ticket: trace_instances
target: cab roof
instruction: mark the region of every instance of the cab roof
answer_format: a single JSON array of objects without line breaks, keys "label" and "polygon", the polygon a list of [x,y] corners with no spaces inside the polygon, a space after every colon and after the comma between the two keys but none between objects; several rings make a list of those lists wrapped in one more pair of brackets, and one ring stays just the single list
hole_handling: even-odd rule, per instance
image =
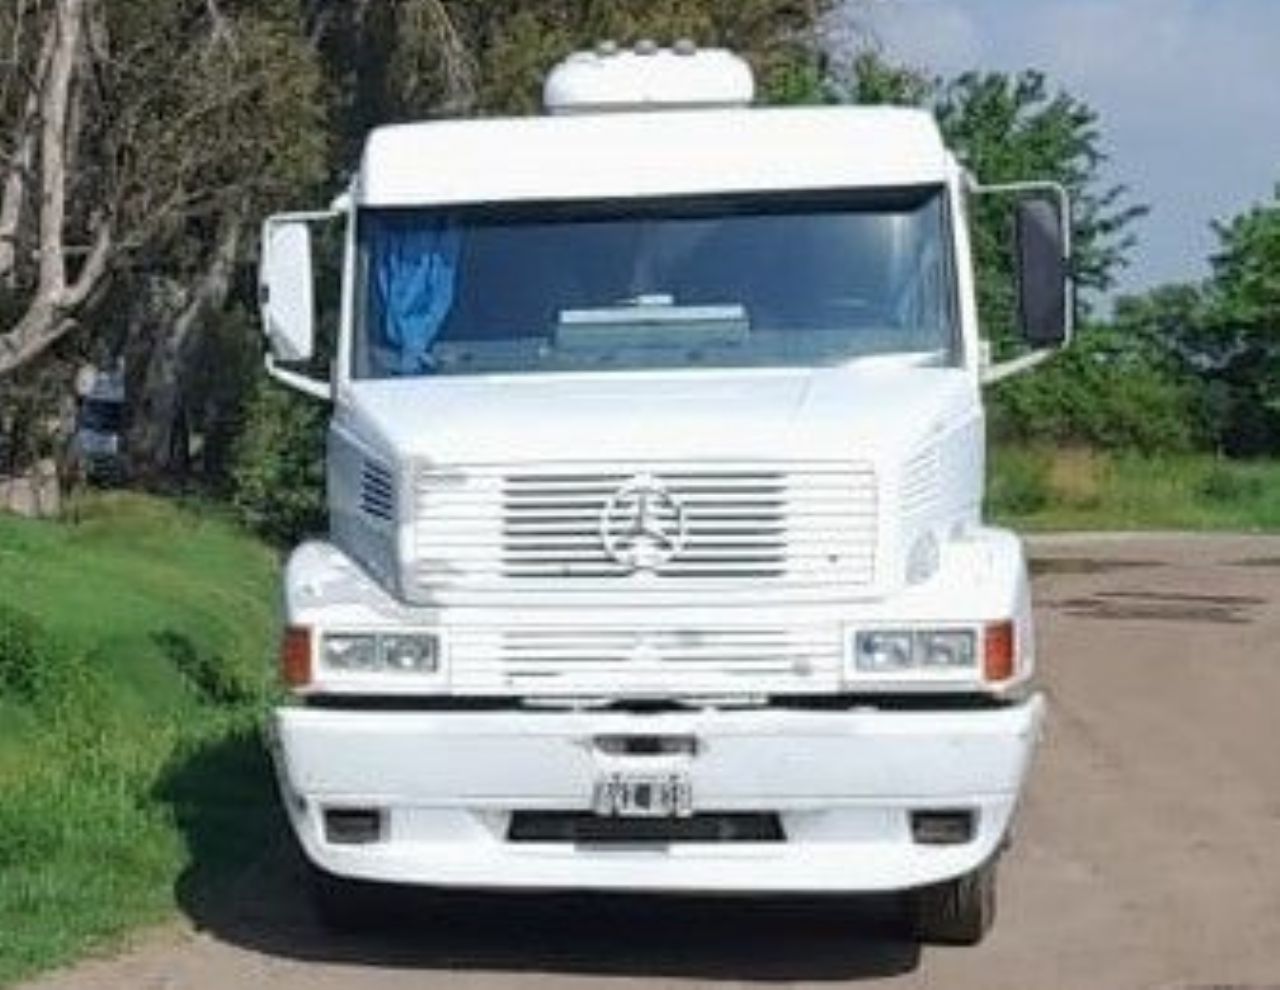
[{"label": "cab roof", "polygon": [[622,198],[786,190],[817,190],[940,184],[950,175],[951,161],[932,116],[925,111],[902,108],[841,106],[625,112],[555,116],[451,120],[388,126],[374,130],[368,139],[354,193],[359,205],[382,207]]}]

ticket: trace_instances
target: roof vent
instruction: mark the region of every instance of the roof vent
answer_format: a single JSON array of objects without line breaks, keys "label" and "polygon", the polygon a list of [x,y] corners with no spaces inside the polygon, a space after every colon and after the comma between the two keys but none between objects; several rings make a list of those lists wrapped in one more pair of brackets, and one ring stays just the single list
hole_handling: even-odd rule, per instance
[{"label": "roof vent", "polygon": [[611,42],[601,42],[594,50],[575,53],[554,67],[544,86],[544,105],[550,114],[565,114],[654,109],[743,107],[752,103],[755,87],[751,68],[743,59],[725,49],[698,49],[692,41],[680,40],[673,49],[661,48],[651,41],[640,41],[629,51]]}]

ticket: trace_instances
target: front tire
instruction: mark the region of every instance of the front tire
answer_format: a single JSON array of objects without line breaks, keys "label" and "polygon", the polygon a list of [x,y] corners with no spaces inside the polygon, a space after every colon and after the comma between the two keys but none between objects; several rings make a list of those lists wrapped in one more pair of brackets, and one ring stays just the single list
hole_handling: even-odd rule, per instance
[{"label": "front tire", "polygon": [[921,942],[932,944],[973,946],[980,943],[995,922],[997,899],[997,859],[992,859],[972,872],[948,881],[913,891],[909,896],[910,922],[913,936]]}]

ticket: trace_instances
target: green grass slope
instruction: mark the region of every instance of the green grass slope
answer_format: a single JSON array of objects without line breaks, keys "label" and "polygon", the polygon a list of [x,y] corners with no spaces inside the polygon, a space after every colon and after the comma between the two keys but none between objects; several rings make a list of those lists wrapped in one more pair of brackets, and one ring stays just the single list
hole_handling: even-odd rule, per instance
[{"label": "green grass slope", "polygon": [[182,885],[229,871],[253,855],[270,826],[271,797],[256,730],[269,689],[277,597],[276,565],[271,551],[216,517],[139,496],[121,495],[88,500],[65,523],[33,522],[0,515],[0,985],[77,956],[135,927],[170,914]]}]

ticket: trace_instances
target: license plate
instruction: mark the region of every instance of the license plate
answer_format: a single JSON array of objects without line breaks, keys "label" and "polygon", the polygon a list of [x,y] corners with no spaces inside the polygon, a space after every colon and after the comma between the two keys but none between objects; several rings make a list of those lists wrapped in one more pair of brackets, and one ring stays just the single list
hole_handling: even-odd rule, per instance
[{"label": "license plate", "polygon": [[692,788],[688,778],[680,774],[666,774],[644,775],[619,773],[606,776],[597,781],[593,795],[593,808],[597,815],[612,817],[654,818],[667,817],[685,817],[692,814]]}]

